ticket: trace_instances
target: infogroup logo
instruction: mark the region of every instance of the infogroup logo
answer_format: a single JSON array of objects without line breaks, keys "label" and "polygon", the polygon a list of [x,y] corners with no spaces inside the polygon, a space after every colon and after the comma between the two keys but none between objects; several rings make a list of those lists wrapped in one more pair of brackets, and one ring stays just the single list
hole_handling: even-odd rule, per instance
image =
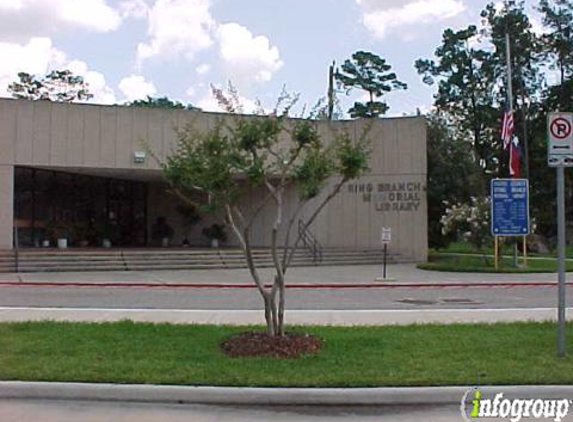
[{"label": "infogroup logo", "polygon": [[[525,399],[517,398],[513,399],[505,398],[504,393],[500,392],[494,395],[493,398],[484,398],[482,393],[478,388],[474,388],[467,391],[464,395],[461,402],[461,411],[463,419],[468,422],[479,420],[481,418],[498,418],[507,419],[512,422],[520,422],[523,418],[534,419],[551,419],[556,422],[560,422],[568,415],[570,407],[573,403],[573,400],[563,398],[559,399]],[[471,398],[471,402],[467,401]]]}]

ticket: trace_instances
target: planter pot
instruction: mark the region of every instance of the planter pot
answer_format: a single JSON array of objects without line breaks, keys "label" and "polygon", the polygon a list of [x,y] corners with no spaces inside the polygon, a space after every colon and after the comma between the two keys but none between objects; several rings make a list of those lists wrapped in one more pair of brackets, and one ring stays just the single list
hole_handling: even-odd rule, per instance
[{"label": "planter pot", "polygon": [[59,238],[57,241],[58,248],[63,249],[67,248],[68,246],[68,239],[66,238]]},{"label": "planter pot", "polygon": [[108,239],[103,239],[102,244],[103,247],[106,248],[111,248],[112,244],[110,240]]},{"label": "planter pot", "polygon": [[162,246],[164,247],[168,247],[170,243],[170,239],[168,237],[164,237],[163,239],[162,237]]},{"label": "planter pot", "polygon": [[43,248],[44,247],[45,248],[50,247],[50,241],[48,240],[43,240],[41,244]]},{"label": "planter pot", "polygon": [[219,248],[219,240],[217,239],[211,239],[211,247],[214,248]]}]

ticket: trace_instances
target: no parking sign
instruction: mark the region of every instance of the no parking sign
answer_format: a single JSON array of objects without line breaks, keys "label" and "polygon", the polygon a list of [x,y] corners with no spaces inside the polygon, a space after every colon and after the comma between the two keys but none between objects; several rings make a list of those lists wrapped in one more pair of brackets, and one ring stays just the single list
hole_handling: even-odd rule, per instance
[{"label": "no parking sign", "polygon": [[573,113],[550,113],[548,116],[548,165],[551,167],[569,167],[573,166]]}]

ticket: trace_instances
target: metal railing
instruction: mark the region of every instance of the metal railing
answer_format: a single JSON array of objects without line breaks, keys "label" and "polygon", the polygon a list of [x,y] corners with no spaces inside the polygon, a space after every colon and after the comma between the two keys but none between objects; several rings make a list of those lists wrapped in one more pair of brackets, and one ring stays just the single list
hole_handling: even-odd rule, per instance
[{"label": "metal railing", "polygon": [[302,220],[298,220],[298,230],[299,236],[305,249],[309,254],[312,258],[314,263],[318,263],[322,262],[323,256],[323,249],[320,243],[313,234],[308,228]]},{"label": "metal railing", "polygon": [[15,272],[18,273],[19,271],[19,241],[18,230],[18,226],[15,225],[13,228],[13,236],[14,254],[14,258]]}]

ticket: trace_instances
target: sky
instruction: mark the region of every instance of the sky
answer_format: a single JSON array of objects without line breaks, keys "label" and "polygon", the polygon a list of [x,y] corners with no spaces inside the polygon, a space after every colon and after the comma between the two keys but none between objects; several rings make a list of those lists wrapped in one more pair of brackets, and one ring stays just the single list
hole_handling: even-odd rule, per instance
[{"label": "sky", "polygon": [[[413,114],[419,108],[423,113],[431,108],[433,88],[424,85],[412,65],[417,58],[431,58],[446,28],[458,29],[480,22],[479,13],[488,2],[479,0],[0,0],[0,96],[9,97],[7,85],[17,79],[17,73],[23,71],[41,76],[54,69],[68,69],[85,78],[94,97],[90,102],[102,104],[120,104],[149,96],[166,97],[213,112],[219,108],[211,93],[210,84],[223,88],[230,80],[238,91],[246,111],[253,109],[256,98],[271,111],[284,85],[289,92],[300,93],[299,110],[312,107],[327,91],[328,67],[334,60],[338,66],[358,50],[370,51],[386,59],[401,80],[409,85],[408,91],[393,92],[386,96],[391,116]],[[364,93],[353,91],[350,96],[340,93],[343,110],[348,109],[352,102],[364,98]]]}]

